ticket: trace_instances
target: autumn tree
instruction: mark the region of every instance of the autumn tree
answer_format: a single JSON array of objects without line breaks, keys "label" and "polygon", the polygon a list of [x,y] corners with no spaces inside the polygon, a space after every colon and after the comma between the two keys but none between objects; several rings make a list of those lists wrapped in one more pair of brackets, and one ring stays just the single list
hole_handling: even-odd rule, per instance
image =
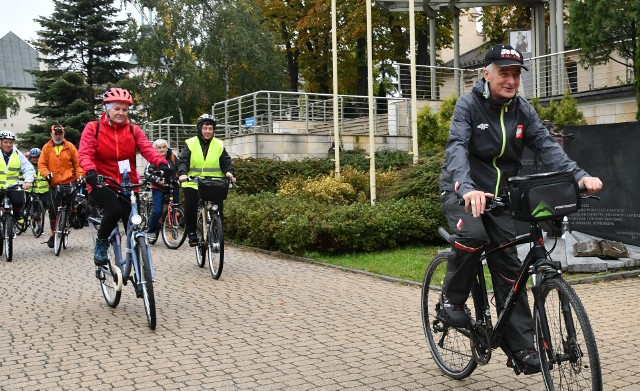
[{"label": "autumn tree", "polygon": [[137,88],[144,106],[141,118],[153,120],[171,116],[181,123],[190,123],[204,112],[210,112],[213,103],[261,89],[273,89],[278,90],[283,88],[284,72],[278,49],[270,34],[259,22],[250,0],[225,1],[187,0],[146,0],[142,2],[133,1],[140,9],[145,8],[153,16],[140,25],[133,23],[128,36],[129,46],[136,56],[138,73],[128,82]]}]

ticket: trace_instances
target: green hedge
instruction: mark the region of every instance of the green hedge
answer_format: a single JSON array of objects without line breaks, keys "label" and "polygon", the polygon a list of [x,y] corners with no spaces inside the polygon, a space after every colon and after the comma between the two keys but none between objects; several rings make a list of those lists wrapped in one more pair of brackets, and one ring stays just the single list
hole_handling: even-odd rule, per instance
[{"label": "green hedge", "polygon": [[410,198],[381,202],[373,206],[368,204],[356,203],[349,205],[328,204],[298,196],[280,196],[265,192],[254,195],[232,194],[225,203],[225,234],[234,242],[246,245],[298,255],[312,251],[331,254],[381,250],[414,243],[427,243],[438,241],[437,227],[443,224],[438,198]]}]

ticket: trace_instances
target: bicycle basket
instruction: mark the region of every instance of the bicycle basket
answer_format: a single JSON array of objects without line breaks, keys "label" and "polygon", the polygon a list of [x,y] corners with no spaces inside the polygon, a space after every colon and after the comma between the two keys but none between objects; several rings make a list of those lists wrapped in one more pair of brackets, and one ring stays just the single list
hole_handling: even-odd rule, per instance
[{"label": "bicycle basket", "polygon": [[514,219],[529,222],[555,219],[576,212],[581,206],[581,198],[577,182],[570,171],[528,175],[509,178],[508,190],[510,202],[510,210]]},{"label": "bicycle basket", "polygon": [[208,201],[215,201],[226,200],[229,189],[229,185],[227,180],[222,180],[206,179],[198,178],[198,195],[201,200]]}]

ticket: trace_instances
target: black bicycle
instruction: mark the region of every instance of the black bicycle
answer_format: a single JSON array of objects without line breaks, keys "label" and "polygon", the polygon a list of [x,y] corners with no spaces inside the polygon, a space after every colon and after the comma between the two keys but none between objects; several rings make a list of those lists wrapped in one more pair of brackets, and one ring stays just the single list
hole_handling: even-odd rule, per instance
[{"label": "black bicycle", "polygon": [[197,180],[199,201],[197,223],[197,231],[199,242],[195,248],[196,256],[196,263],[200,268],[204,267],[206,261],[209,265],[209,269],[211,274],[214,279],[218,279],[221,275],[224,263],[224,232],[222,219],[217,202],[226,199],[229,190],[232,185],[228,178],[199,177],[190,177],[189,180]]},{"label": "black bicycle", "polygon": [[22,182],[16,182],[16,183],[4,189],[0,189],[0,198],[2,203],[0,207],[0,254],[4,254],[6,262],[11,262],[13,258],[13,242],[15,234],[15,220],[13,214],[13,206],[9,194],[18,191],[24,191],[22,188]]},{"label": "black bicycle", "polygon": [[[70,215],[79,185],[75,182],[71,182],[66,184],[61,184],[56,186],[56,198],[60,198],[60,204],[57,208],[56,213],[54,233],[54,255],[59,256],[62,248],[68,248],[68,239],[70,231]],[[52,208],[55,205],[51,205]]]},{"label": "black bicycle", "polygon": [[[443,312],[441,301],[442,288],[450,252],[442,252],[434,258],[427,268],[423,281],[421,303],[423,327],[434,360],[443,373],[454,379],[462,379],[469,376],[479,365],[488,364],[493,350],[500,346],[502,334],[506,324],[513,311],[518,296],[527,290],[526,284],[531,275],[534,304],[535,343],[540,353],[541,369],[545,386],[549,390],[601,390],[603,385],[600,363],[595,337],[585,310],[575,291],[562,277],[560,262],[553,261],[545,247],[543,232],[538,222],[562,217],[578,209],[581,197],[573,176],[562,173],[549,173],[510,178],[510,188],[505,196],[488,201],[488,209],[509,208],[515,219],[530,222],[530,232],[483,254],[479,261],[483,263],[494,252],[520,244],[531,243],[531,248],[523,262],[518,275],[494,326],[483,265],[479,265],[471,290],[471,299],[464,305],[470,320],[465,327],[455,327],[449,324]],[[512,355],[505,349],[516,375],[524,372]],[[441,227],[439,233],[453,245],[452,237]]]},{"label": "black bicycle", "polygon": [[24,232],[30,227],[35,239],[41,236],[44,230],[45,208],[39,194],[35,192],[36,188],[35,184],[39,180],[43,181],[45,179],[35,179],[31,188],[27,194],[23,215],[23,221],[20,225],[17,220],[14,228],[17,235],[19,235]]}]

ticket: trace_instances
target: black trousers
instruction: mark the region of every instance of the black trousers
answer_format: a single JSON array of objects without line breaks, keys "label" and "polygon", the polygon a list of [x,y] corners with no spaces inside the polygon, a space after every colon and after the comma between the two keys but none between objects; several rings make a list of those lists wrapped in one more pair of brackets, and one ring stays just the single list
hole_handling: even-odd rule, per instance
[{"label": "black trousers", "polygon": [[[198,190],[196,189],[186,187],[183,188],[184,196],[185,227],[187,233],[195,233],[197,228],[197,210],[199,199],[198,194]],[[224,221],[223,216],[223,201],[216,202],[222,220]]]},{"label": "black trousers", "polygon": [[128,224],[129,216],[131,212],[131,206],[129,198],[116,193],[105,187],[98,187],[93,189],[90,194],[90,201],[96,205],[102,208],[103,212],[101,223],[97,235],[99,239],[106,240],[121,219],[126,227]]},{"label": "black trousers", "polygon": [[[480,263],[479,259],[484,250],[490,250],[515,238],[515,223],[507,212],[495,210],[484,214],[476,219],[459,204],[455,193],[447,192],[441,196],[441,209],[447,220],[450,232],[454,235],[455,243],[447,268],[443,292],[452,303],[462,304],[468,298],[473,280]],[[508,293],[514,283],[521,266],[515,246],[497,252],[486,259],[492,278],[498,312],[502,311]],[[522,292],[501,337],[511,351],[515,351],[534,346],[533,337],[533,322],[526,292]]]},{"label": "black trousers", "polygon": [[58,207],[62,204],[64,198],[66,198],[68,205],[71,205],[75,197],[76,191],[71,194],[64,195],[60,194],[56,189],[56,187],[51,187],[48,193],[49,195],[49,206],[50,204],[49,213],[50,226],[52,233],[52,237],[55,229],[55,225],[56,221]]}]

